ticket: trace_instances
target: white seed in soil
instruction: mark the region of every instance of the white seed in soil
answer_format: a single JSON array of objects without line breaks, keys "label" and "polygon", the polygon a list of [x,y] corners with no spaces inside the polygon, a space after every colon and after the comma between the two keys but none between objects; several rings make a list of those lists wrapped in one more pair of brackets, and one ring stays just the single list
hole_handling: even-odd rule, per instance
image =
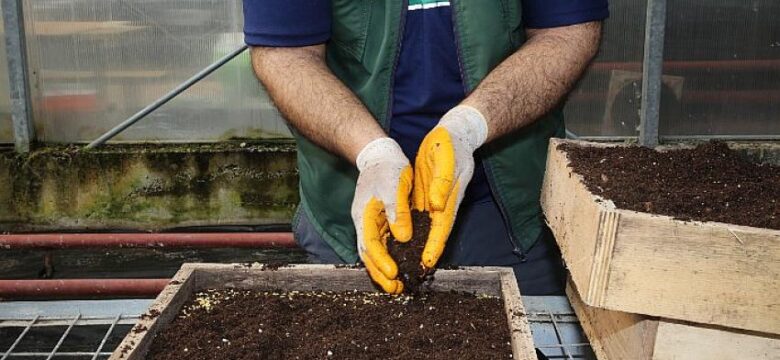
[{"label": "white seed in soil", "polygon": [[327,352],[327,356],[332,356],[333,354],[333,352],[329,350]]}]

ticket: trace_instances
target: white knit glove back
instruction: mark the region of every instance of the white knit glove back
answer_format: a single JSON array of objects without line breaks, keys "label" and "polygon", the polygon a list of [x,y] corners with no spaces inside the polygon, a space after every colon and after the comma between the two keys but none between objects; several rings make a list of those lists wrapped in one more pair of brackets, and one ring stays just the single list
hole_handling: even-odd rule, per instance
[{"label": "white knit glove back", "polygon": [[392,138],[379,138],[367,144],[358,156],[356,161],[360,174],[358,178],[351,210],[352,217],[356,228],[358,252],[373,280],[388,293],[399,293],[404,289],[401,281],[397,280],[398,272],[397,265],[387,251],[386,240],[390,231],[398,241],[404,242],[411,239],[412,231],[411,216],[409,206],[409,198],[411,190],[413,173],[409,161],[397,143]]}]

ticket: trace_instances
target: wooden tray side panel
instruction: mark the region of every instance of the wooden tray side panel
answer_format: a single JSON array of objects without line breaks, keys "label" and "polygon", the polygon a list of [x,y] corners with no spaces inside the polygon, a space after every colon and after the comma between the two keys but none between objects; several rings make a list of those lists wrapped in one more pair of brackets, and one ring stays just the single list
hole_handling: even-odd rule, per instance
[{"label": "wooden tray side panel", "polygon": [[570,270],[572,278],[579,288],[583,289],[583,296],[586,302],[596,306],[595,299],[600,296],[589,292],[599,278],[605,276],[598,271],[604,267],[595,267],[594,257],[598,251],[602,255],[605,250],[599,242],[600,225],[604,218],[603,210],[595,203],[592,195],[585,189],[578,176],[569,170],[569,162],[564,153],[556,149],[561,140],[552,139],[548,151],[547,166],[541,196],[541,204],[548,224],[555,236],[567,266]]},{"label": "wooden tray side panel", "polygon": [[519,359],[538,360],[536,353],[532,336],[525,309],[522,300],[516,278],[512,270],[506,270],[501,275],[500,283],[502,290],[502,299],[504,300],[505,310],[511,335],[511,344],[513,351],[514,358]]},{"label": "wooden tray side panel", "polygon": [[684,223],[663,217],[621,210],[621,220],[611,262],[610,275],[603,307],[617,310],[770,333],[780,333],[780,238],[753,228],[719,226],[706,223]]},{"label": "wooden tray side panel", "polygon": [[654,317],[590,307],[582,302],[574,285],[570,281],[566,293],[599,360],[619,360],[628,359],[651,360],[725,360],[741,359],[772,360],[780,359],[780,336],[776,335],[756,333],[665,319],[658,320]]},{"label": "wooden tray side panel", "polygon": [[[285,267],[275,271],[263,270],[259,267],[249,267],[240,265],[220,264],[202,264],[195,267],[196,283],[196,289],[201,290],[209,288],[264,289],[279,289],[303,291],[321,290],[338,291],[377,291],[363,269],[335,268],[331,265],[312,265]],[[500,274],[507,270],[503,268],[485,267],[475,268],[452,271],[438,271],[435,275],[436,280],[432,285],[432,290],[447,291],[454,289],[461,291],[472,292],[497,296],[502,294],[499,279]]]},{"label": "wooden tray side panel", "polygon": [[721,359],[725,360],[736,359],[775,360],[780,359],[780,339],[776,337],[755,335],[737,332],[733,332],[712,328],[691,326],[684,323],[679,323],[668,321],[661,321],[659,324],[654,353],[654,360],[686,360],[690,359],[713,360]]},{"label": "wooden tray side panel", "polygon": [[[154,335],[174,319],[177,315],[181,307],[188,299],[194,288],[194,280],[192,276],[192,269],[184,267],[176,273],[171,282],[157,297],[145,314],[151,316],[143,316],[131,330],[112,354],[108,360],[144,360]],[[149,315],[153,312],[159,312],[157,316]]]},{"label": "wooden tray side panel", "polygon": [[641,315],[615,311],[611,311],[589,306],[584,303],[580,297],[575,286],[569,281],[566,291],[568,297],[594,352],[599,360],[622,360],[626,359],[647,360],[653,359],[653,352],[658,321]]}]

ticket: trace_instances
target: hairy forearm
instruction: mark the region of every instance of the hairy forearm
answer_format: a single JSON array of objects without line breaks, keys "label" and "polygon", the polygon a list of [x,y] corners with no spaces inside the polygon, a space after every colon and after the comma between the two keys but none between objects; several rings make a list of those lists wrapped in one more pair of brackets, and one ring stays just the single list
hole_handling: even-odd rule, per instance
[{"label": "hairy forearm", "polygon": [[529,30],[529,40],[517,51],[496,67],[462,103],[473,107],[480,111],[486,120],[488,128],[488,142],[529,124],[554,108],[576,83],[597,51],[602,25],[598,22],[582,24],[558,28],[538,30]]},{"label": "hairy forearm", "polygon": [[309,47],[289,48],[256,47],[252,49],[252,62],[255,73],[266,88],[270,96],[284,117],[304,136],[320,146],[349,160],[354,164],[358,154],[365,145],[375,139],[386,135],[370,113],[360,101],[326,66],[324,56],[324,44]]}]

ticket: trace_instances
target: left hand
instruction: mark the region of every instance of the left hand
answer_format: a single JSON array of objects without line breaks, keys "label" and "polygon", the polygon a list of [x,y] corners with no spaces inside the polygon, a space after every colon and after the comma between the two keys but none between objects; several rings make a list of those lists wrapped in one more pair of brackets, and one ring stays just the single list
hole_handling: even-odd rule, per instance
[{"label": "left hand", "polygon": [[415,162],[413,196],[413,207],[419,211],[428,211],[431,219],[431,229],[422,256],[422,265],[429,269],[435,266],[443,252],[454,222],[457,210],[464,196],[466,188],[472,177],[474,169],[474,151],[484,143],[488,132],[486,121],[482,114],[476,109],[470,106],[458,105],[443,116],[438,125],[431,130],[422,141]]}]

